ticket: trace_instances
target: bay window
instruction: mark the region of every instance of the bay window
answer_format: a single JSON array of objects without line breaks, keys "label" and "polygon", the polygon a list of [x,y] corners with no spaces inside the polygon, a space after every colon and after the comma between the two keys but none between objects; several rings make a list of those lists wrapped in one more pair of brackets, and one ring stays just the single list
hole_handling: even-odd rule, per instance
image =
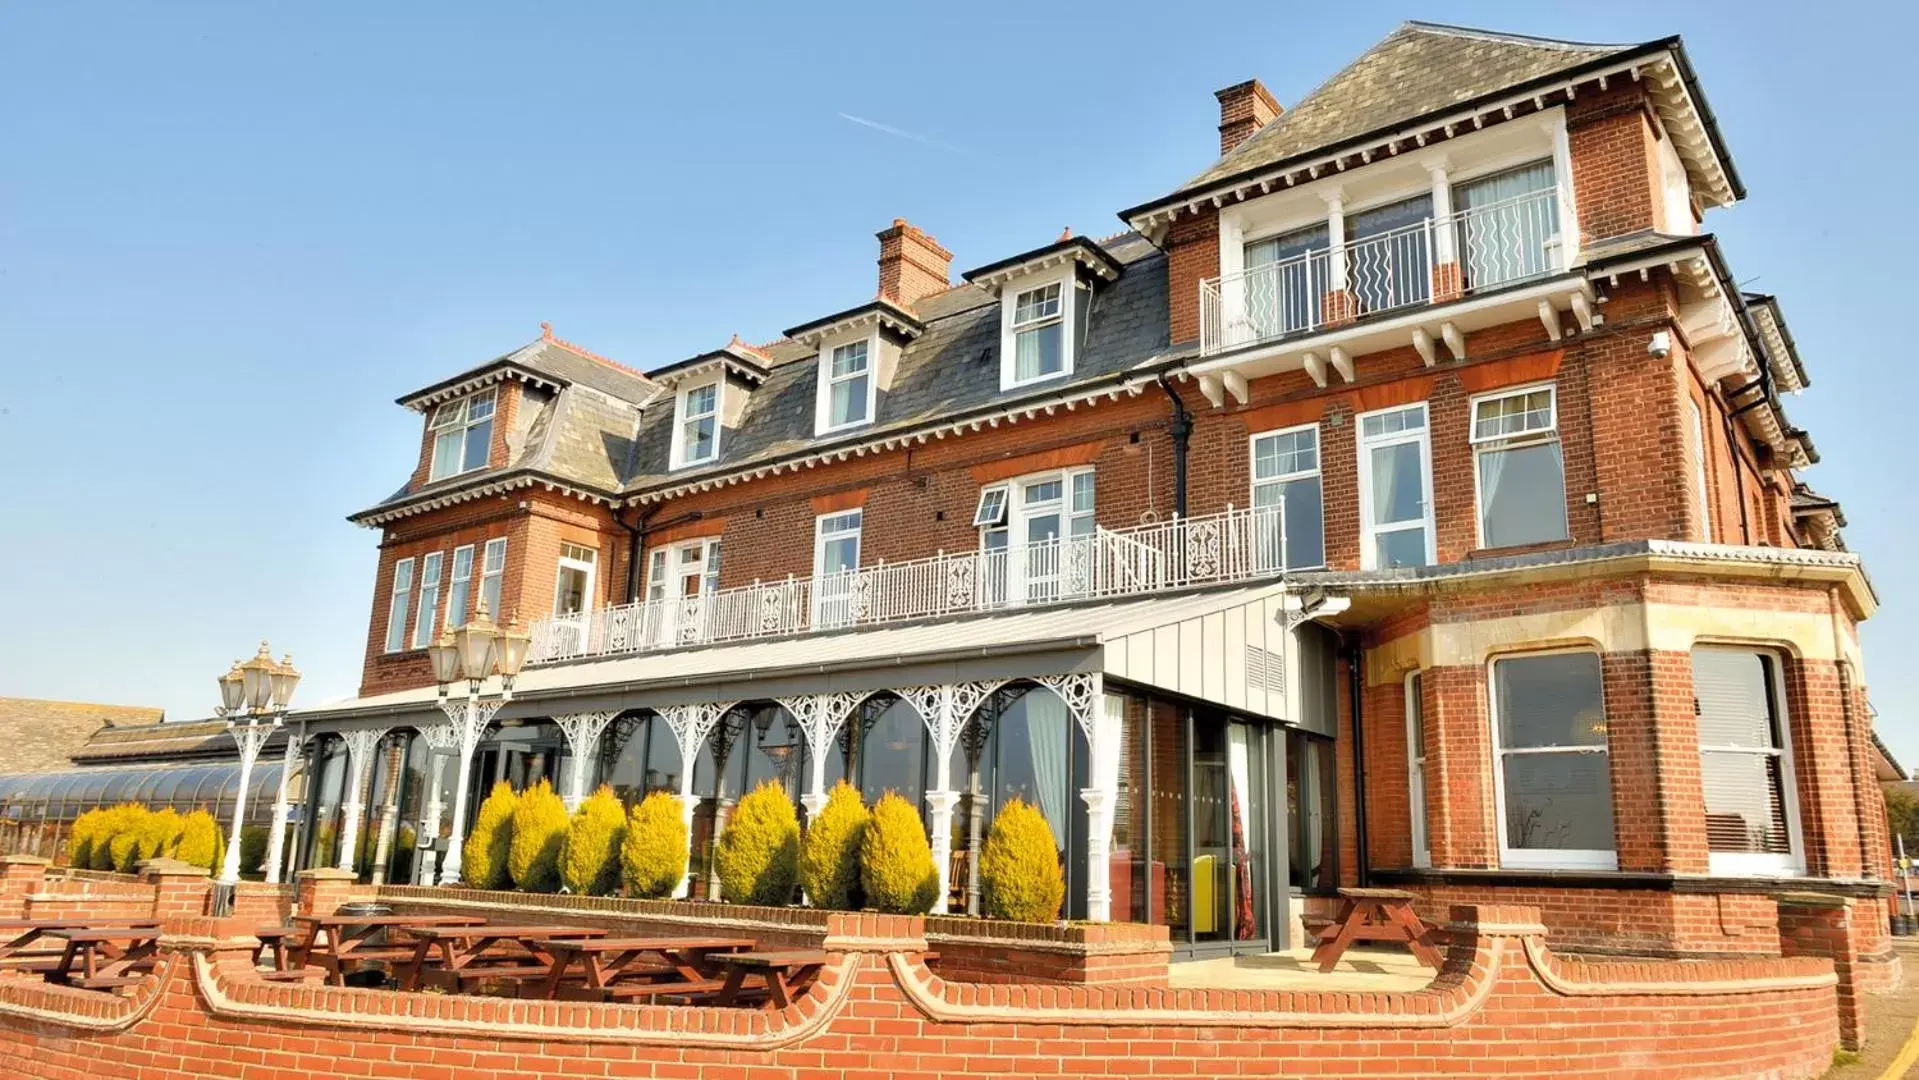
[{"label": "bay window", "polygon": [[389,608],[389,617],[385,640],[385,651],[389,653],[402,651],[406,646],[406,637],[415,563],[413,557],[399,559],[395,566]]},{"label": "bay window", "polygon": [[1324,565],[1322,485],[1320,470],[1318,430],[1316,424],[1255,435],[1251,441],[1252,467],[1252,502],[1255,512],[1255,565],[1264,571],[1316,567]]},{"label": "bay window", "polygon": [[1359,471],[1362,531],[1362,569],[1427,566],[1436,560],[1433,522],[1427,408],[1423,403],[1359,415]]},{"label": "bay window", "polygon": [[676,403],[676,425],[673,433],[672,460],[675,468],[713,461],[718,455],[720,381],[690,387],[681,392]]},{"label": "bay window", "polygon": [[1710,543],[1713,539],[1711,504],[1712,500],[1708,477],[1708,460],[1702,410],[1697,400],[1690,400],[1689,424],[1691,440],[1690,453],[1693,486],[1696,493],[1696,504],[1699,508],[1700,540]]},{"label": "bay window", "polygon": [[1502,862],[1505,867],[1612,869],[1617,868],[1608,741],[1600,658],[1596,652],[1582,650],[1501,657],[1491,663],[1492,723]]},{"label": "bay window", "polygon": [[1748,873],[1799,874],[1805,869],[1798,836],[1790,741],[1785,724],[1777,658],[1768,652],[1700,645],[1691,656],[1710,868],[1713,873],[1738,874]]},{"label": "bay window", "polygon": [[1556,430],[1556,395],[1553,387],[1532,387],[1473,399],[1470,442],[1474,446],[1480,546],[1493,549],[1567,539],[1567,528],[1562,454]]},{"label": "bay window", "polygon": [[492,426],[495,404],[495,391],[487,390],[438,405],[429,424],[434,438],[429,481],[435,481],[482,468],[488,464],[492,440]]},{"label": "bay window", "polygon": [[872,374],[873,341],[863,339],[833,347],[822,359],[819,411],[817,429],[822,432],[868,423],[873,419],[876,384]]},{"label": "bay window", "polygon": [[1428,829],[1427,768],[1425,726],[1423,714],[1422,676],[1419,671],[1407,673],[1404,686],[1408,764],[1410,834],[1413,866],[1423,868],[1431,866]]}]

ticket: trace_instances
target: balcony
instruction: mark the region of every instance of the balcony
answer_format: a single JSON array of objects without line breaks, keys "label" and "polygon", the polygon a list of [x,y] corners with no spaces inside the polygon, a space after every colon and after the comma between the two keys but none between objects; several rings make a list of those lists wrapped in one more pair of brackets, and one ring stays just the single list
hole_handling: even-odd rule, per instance
[{"label": "balcony", "polygon": [[1563,194],[1555,188],[1546,188],[1224,275],[1200,282],[1201,352],[1206,356],[1328,332],[1379,314],[1459,301],[1568,270],[1570,257],[1561,240]]},{"label": "balcony", "polygon": [[750,639],[848,629],[897,622],[1155,593],[1195,586],[1277,578],[1286,560],[1283,512],[1277,506],[1155,523],[1119,530],[1097,529],[1090,535],[987,551],[972,551],[803,578],[792,577],[677,599],[654,599],[544,620],[534,624],[529,665],[638,654]]}]

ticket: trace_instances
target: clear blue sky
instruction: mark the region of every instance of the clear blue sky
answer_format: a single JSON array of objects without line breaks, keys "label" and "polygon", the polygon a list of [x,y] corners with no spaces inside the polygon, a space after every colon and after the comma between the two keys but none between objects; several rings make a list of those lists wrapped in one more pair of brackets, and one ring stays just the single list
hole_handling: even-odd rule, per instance
[{"label": "clear blue sky", "polygon": [[708,5],[662,17],[635,5],[357,4],[5,4],[0,13],[0,261],[0,694],[163,705],[174,718],[208,714],[215,676],[265,634],[308,672],[302,702],[352,692],[360,671],[378,536],[342,519],[396,489],[414,463],[420,423],[392,398],[531,339],[546,318],[567,338],[644,368],[741,336],[753,340],[872,295],[876,230],[902,215],[936,235],[968,267],[1051,240],[1063,226],[1100,236],[1121,228],[1114,211],[1157,195],[1213,159],[1217,88],[1256,75],[1289,104],[1408,16],[1601,42],[1684,34],[1752,197],[1709,218],[1741,279],[1780,296],[1816,385],[1789,406],[1826,457],[1807,479],[1843,502],[1885,608],[1866,630],[1869,678],[1884,735],[1909,765],[1919,765],[1919,668],[1900,655],[1918,625],[1919,581],[1896,526],[1912,519],[1908,443],[1919,380],[1903,321],[1919,238],[1893,178],[1910,168],[1913,8],[1735,4],[1440,5],[1373,15],[1366,5],[1253,4],[1228,28],[1222,10],[1169,4],[847,5]]}]

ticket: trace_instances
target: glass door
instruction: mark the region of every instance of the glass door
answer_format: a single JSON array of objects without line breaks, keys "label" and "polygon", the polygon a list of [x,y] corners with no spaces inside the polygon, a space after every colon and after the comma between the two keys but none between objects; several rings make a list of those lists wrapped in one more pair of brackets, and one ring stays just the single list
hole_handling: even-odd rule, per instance
[{"label": "glass door", "polygon": [[650,562],[647,597],[649,604],[645,619],[647,640],[657,647],[697,642],[704,636],[709,602],[707,597],[717,589],[720,569],[720,542],[716,537],[653,550]]},{"label": "glass door", "polygon": [[1360,484],[1364,537],[1362,563],[1364,570],[1428,565],[1435,561],[1432,519],[1432,500],[1426,405],[1421,404],[1361,415],[1360,420]]},{"label": "glass door", "polygon": [[1243,246],[1245,328],[1241,335],[1230,336],[1228,340],[1260,341],[1316,326],[1320,320],[1321,294],[1325,291],[1329,240],[1328,227],[1322,223],[1300,230],[1247,243]]},{"label": "glass door", "polygon": [[561,648],[568,654],[583,651],[588,643],[588,616],[592,601],[597,551],[583,545],[563,542],[557,570],[554,609],[554,626]]},{"label": "glass door", "polygon": [[817,628],[830,628],[850,625],[858,620],[861,606],[858,595],[862,510],[855,510],[818,517],[816,524],[813,625]]}]

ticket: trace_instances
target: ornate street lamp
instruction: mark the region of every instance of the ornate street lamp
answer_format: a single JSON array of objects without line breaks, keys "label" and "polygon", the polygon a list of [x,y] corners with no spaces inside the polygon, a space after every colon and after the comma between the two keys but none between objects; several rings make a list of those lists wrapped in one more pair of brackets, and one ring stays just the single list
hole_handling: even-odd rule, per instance
[{"label": "ornate street lamp", "polygon": [[[251,775],[259,753],[274,731],[281,727],[292,695],[301,675],[292,665],[290,654],[281,661],[273,661],[268,644],[263,640],[257,654],[246,662],[237,661],[218,681],[222,702],[217,710],[239,747],[241,770],[229,841],[218,882],[229,886],[239,881],[240,836],[246,808]],[[283,768],[269,843],[269,881],[278,877],[278,851],[284,839],[287,768]]]},{"label": "ornate street lamp", "polygon": [[[468,788],[470,784],[472,759],[480,738],[498,710],[511,699],[513,684],[525,661],[530,637],[514,620],[505,627],[497,626],[483,606],[465,625],[442,633],[427,651],[439,689],[440,707],[449,719],[452,732],[446,743],[457,748],[458,766],[454,795],[451,839],[441,868],[440,885],[460,884]],[[499,695],[482,696],[483,683],[497,673],[502,683]],[[450,696],[451,686],[462,679],[467,683],[467,694],[456,702]]]}]

